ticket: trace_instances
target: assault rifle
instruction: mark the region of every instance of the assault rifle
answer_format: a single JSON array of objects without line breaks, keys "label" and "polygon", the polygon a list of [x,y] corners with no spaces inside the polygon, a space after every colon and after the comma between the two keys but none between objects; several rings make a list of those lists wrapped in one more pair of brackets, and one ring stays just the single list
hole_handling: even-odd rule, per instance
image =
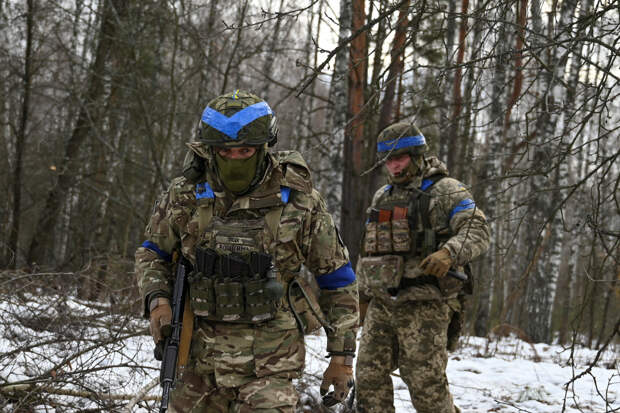
[{"label": "assault rifle", "polygon": [[[169,334],[163,334],[166,336],[165,340],[158,342],[154,352],[156,360],[162,360],[160,374],[160,384],[162,388],[162,398],[159,412],[164,413],[167,411],[169,402],[170,390],[175,387],[177,364],[184,365],[187,358],[187,351],[184,350],[185,347],[189,348],[189,340],[191,339],[192,321],[191,311],[188,307],[189,302],[186,303],[187,289],[187,285],[186,274],[190,265],[188,261],[181,255],[177,264],[176,275],[172,300],[172,319]],[[184,322],[186,325],[186,329],[182,337],[182,331]],[[187,333],[189,329],[189,337]]]}]

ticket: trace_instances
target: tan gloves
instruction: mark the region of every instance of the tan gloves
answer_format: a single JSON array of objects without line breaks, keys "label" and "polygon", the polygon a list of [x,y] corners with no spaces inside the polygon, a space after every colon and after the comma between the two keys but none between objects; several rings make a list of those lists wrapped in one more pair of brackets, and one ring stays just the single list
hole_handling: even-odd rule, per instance
[{"label": "tan gloves", "polygon": [[150,307],[150,332],[156,345],[160,341],[166,336],[170,335],[171,331],[172,311],[169,300],[163,297],[158,297],[151,300]]},{"label": "tan gloves", "polygon": [[433,275],[439,278],[444,277],[452,265],[453,261],[449,252],[446,248],[443,248],[428,256],[420,263],[420,267],[425,275]]},{"label": "tan gloves", "polygon": [[[332,356],[328,367],[323,376],[323,380],[320,386],[320,393],[323,398],[323,405],[330,407],[345,400],[350,389],[353,385],[354,381],[353,382],[352,356]],[[327,393],[331,385],[335,386],[332,392]]]}]

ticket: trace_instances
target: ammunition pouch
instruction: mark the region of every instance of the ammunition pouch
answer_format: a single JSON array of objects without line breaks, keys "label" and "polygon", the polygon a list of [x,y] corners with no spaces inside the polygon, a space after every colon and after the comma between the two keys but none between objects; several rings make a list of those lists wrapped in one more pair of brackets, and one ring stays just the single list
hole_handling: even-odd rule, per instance
[{"label": "ammunition pouch", "polygon": [[392,210],[372,210],[367,223],[364,240],[364,252],[369,255],[376,254],[386,254],[394,252],[409,252],[412,248],[412,243],[409,220],[407,218],[407,209],[396,207]]},{"label": "ammunition pouch", "polygon": [[205,249],[198,247],[196,251],[196,271],[189,276],[190,303],[193,311],[196,315],[214,321],[257,324],[274,318],[280,304],[281,293],[278,297],[277,289],[282,287],[276,279],[276,275],[272,267],[271,256],[251,251],[247,259],[235,254],[222,255],[211,249]]},{"label": "ammunition pouch", "polygon": [[372,296],[385,296],[386,292],[396,289],[400,286],[401,281],[404,271],[404,260],[403,256],[397,255],[384,255],[380,256],[361,257],[359,268],[361,273],[359,276],[360,289],[365,293]]},{"label": "ammunition pouch", "polygon": [[431,228],[425,228],[420,231],[412,231],[412,222],[406,217],[407,208],[400,208],[403,212],[399,212],[399,208],[395,206],[394,211],[390,210],[372,210],[366,225],[363,246],[364,255],[398,254],[407,253],[421,257],[425,257],[437,250],[440,243],[447,240],[450,236],[441,235]]}]

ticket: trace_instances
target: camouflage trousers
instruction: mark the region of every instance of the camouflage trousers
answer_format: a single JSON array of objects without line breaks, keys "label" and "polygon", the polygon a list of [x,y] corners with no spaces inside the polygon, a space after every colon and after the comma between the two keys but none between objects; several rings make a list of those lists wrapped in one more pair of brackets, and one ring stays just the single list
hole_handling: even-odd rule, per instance
[{"label": "camouflage trousers", "polygon": [[447,301],[410,301],[397,305],[372,299],[365,318],[356,368],[356,396],[358,413],[394,413],[394,392],[391,375],[398,367],[402,379],[407,384],[413,405],[418,413],[456,413],[445,372],[448,358],[447,349],[447,331],[453,312],[461,309],[457,298]]},{"label": "camouflage trousers", "polygon": [[197,319],[192,339],[189,361],[171,394],[170,413],[293,413],[298,396],[291,380],[300,376],[303,366],[305,354],[303,338],[296,326],[294,320],[290,324],[284,316],[257,326],[243,324],[215,323]]}]

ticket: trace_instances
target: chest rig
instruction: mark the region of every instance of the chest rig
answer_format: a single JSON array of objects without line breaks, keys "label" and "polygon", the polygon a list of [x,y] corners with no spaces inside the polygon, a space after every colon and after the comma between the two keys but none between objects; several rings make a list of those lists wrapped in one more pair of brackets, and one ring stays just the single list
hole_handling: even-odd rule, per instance
[{"label": "chest rig", "polygon": [[369,210],[363,246],[364,256],[375,256],[389,254],[424,257],[435,251],[440,243],[450,237],[438,234],[432,226],[429,213],[430,197],[429,190],[434,184],[446,175],[438,174],[425,179],[420,189],[416,191],[410,191],[396,190],[393,186],[388,186],[375,205]]},{"label": "chest rig", "polygon": [[449,235],[439,235],[431,224],[429,211],[430,201],[429,189],[446,175],[437,174],[423,180],[420,190],[405,190],[388,186],[368,212],[359,271],[360,287],[367,295],[384,297],[396,295],[399,289],[403,287],[403,282],[409,282],[409,286],[417,286],[429,283],[437,284],[435,277],[419,276],[412,278],[404,278],[406,258],[413,257],[422,258],[437,250],[440,243],[448,239]]},{"label": "chest rig", "polygon": [[190,292],[190,301],[194,314],[211,321],[256,324],[271,320],[285,303],[293,309],[300,327],[307,332],[320,325],[312,315],[316,308],[307,298],[307,285],[296,279],[303,260],[301,254],[291,254],[290,251],[300,251],[304,212],[298,208],[303,202],[296,196],[307,198],[312,191],[309,173],[301,155],[295,152],[278,152],[273,161],[274,165],[268,178],[258,190],[248,195],[231,200],[215,194],[207,182],[198,183],[195,189],[196,207],[187,223],[187,238],[182,247],[184,255],[195,257],[195,271],[189,276]]},{"label": "chest rig", "polygon": [[234,203],[228,209],[211,194],[201,203],[201,187],[196,187],[198,206],[188,225],[197,225],[197,239],[194,252],[196,265],[195,270],[189,278],[190,288],[190,303],[195,314],[213,321],[240,323],[259,323],[274,318],[284,291],[283,280],[276,270],[271,253],[277,236],[277,229],[285,204],[282,199],[287,190],[283,190],[282,194],[275,193],[262,199],[258,203],[249,198]]}]

